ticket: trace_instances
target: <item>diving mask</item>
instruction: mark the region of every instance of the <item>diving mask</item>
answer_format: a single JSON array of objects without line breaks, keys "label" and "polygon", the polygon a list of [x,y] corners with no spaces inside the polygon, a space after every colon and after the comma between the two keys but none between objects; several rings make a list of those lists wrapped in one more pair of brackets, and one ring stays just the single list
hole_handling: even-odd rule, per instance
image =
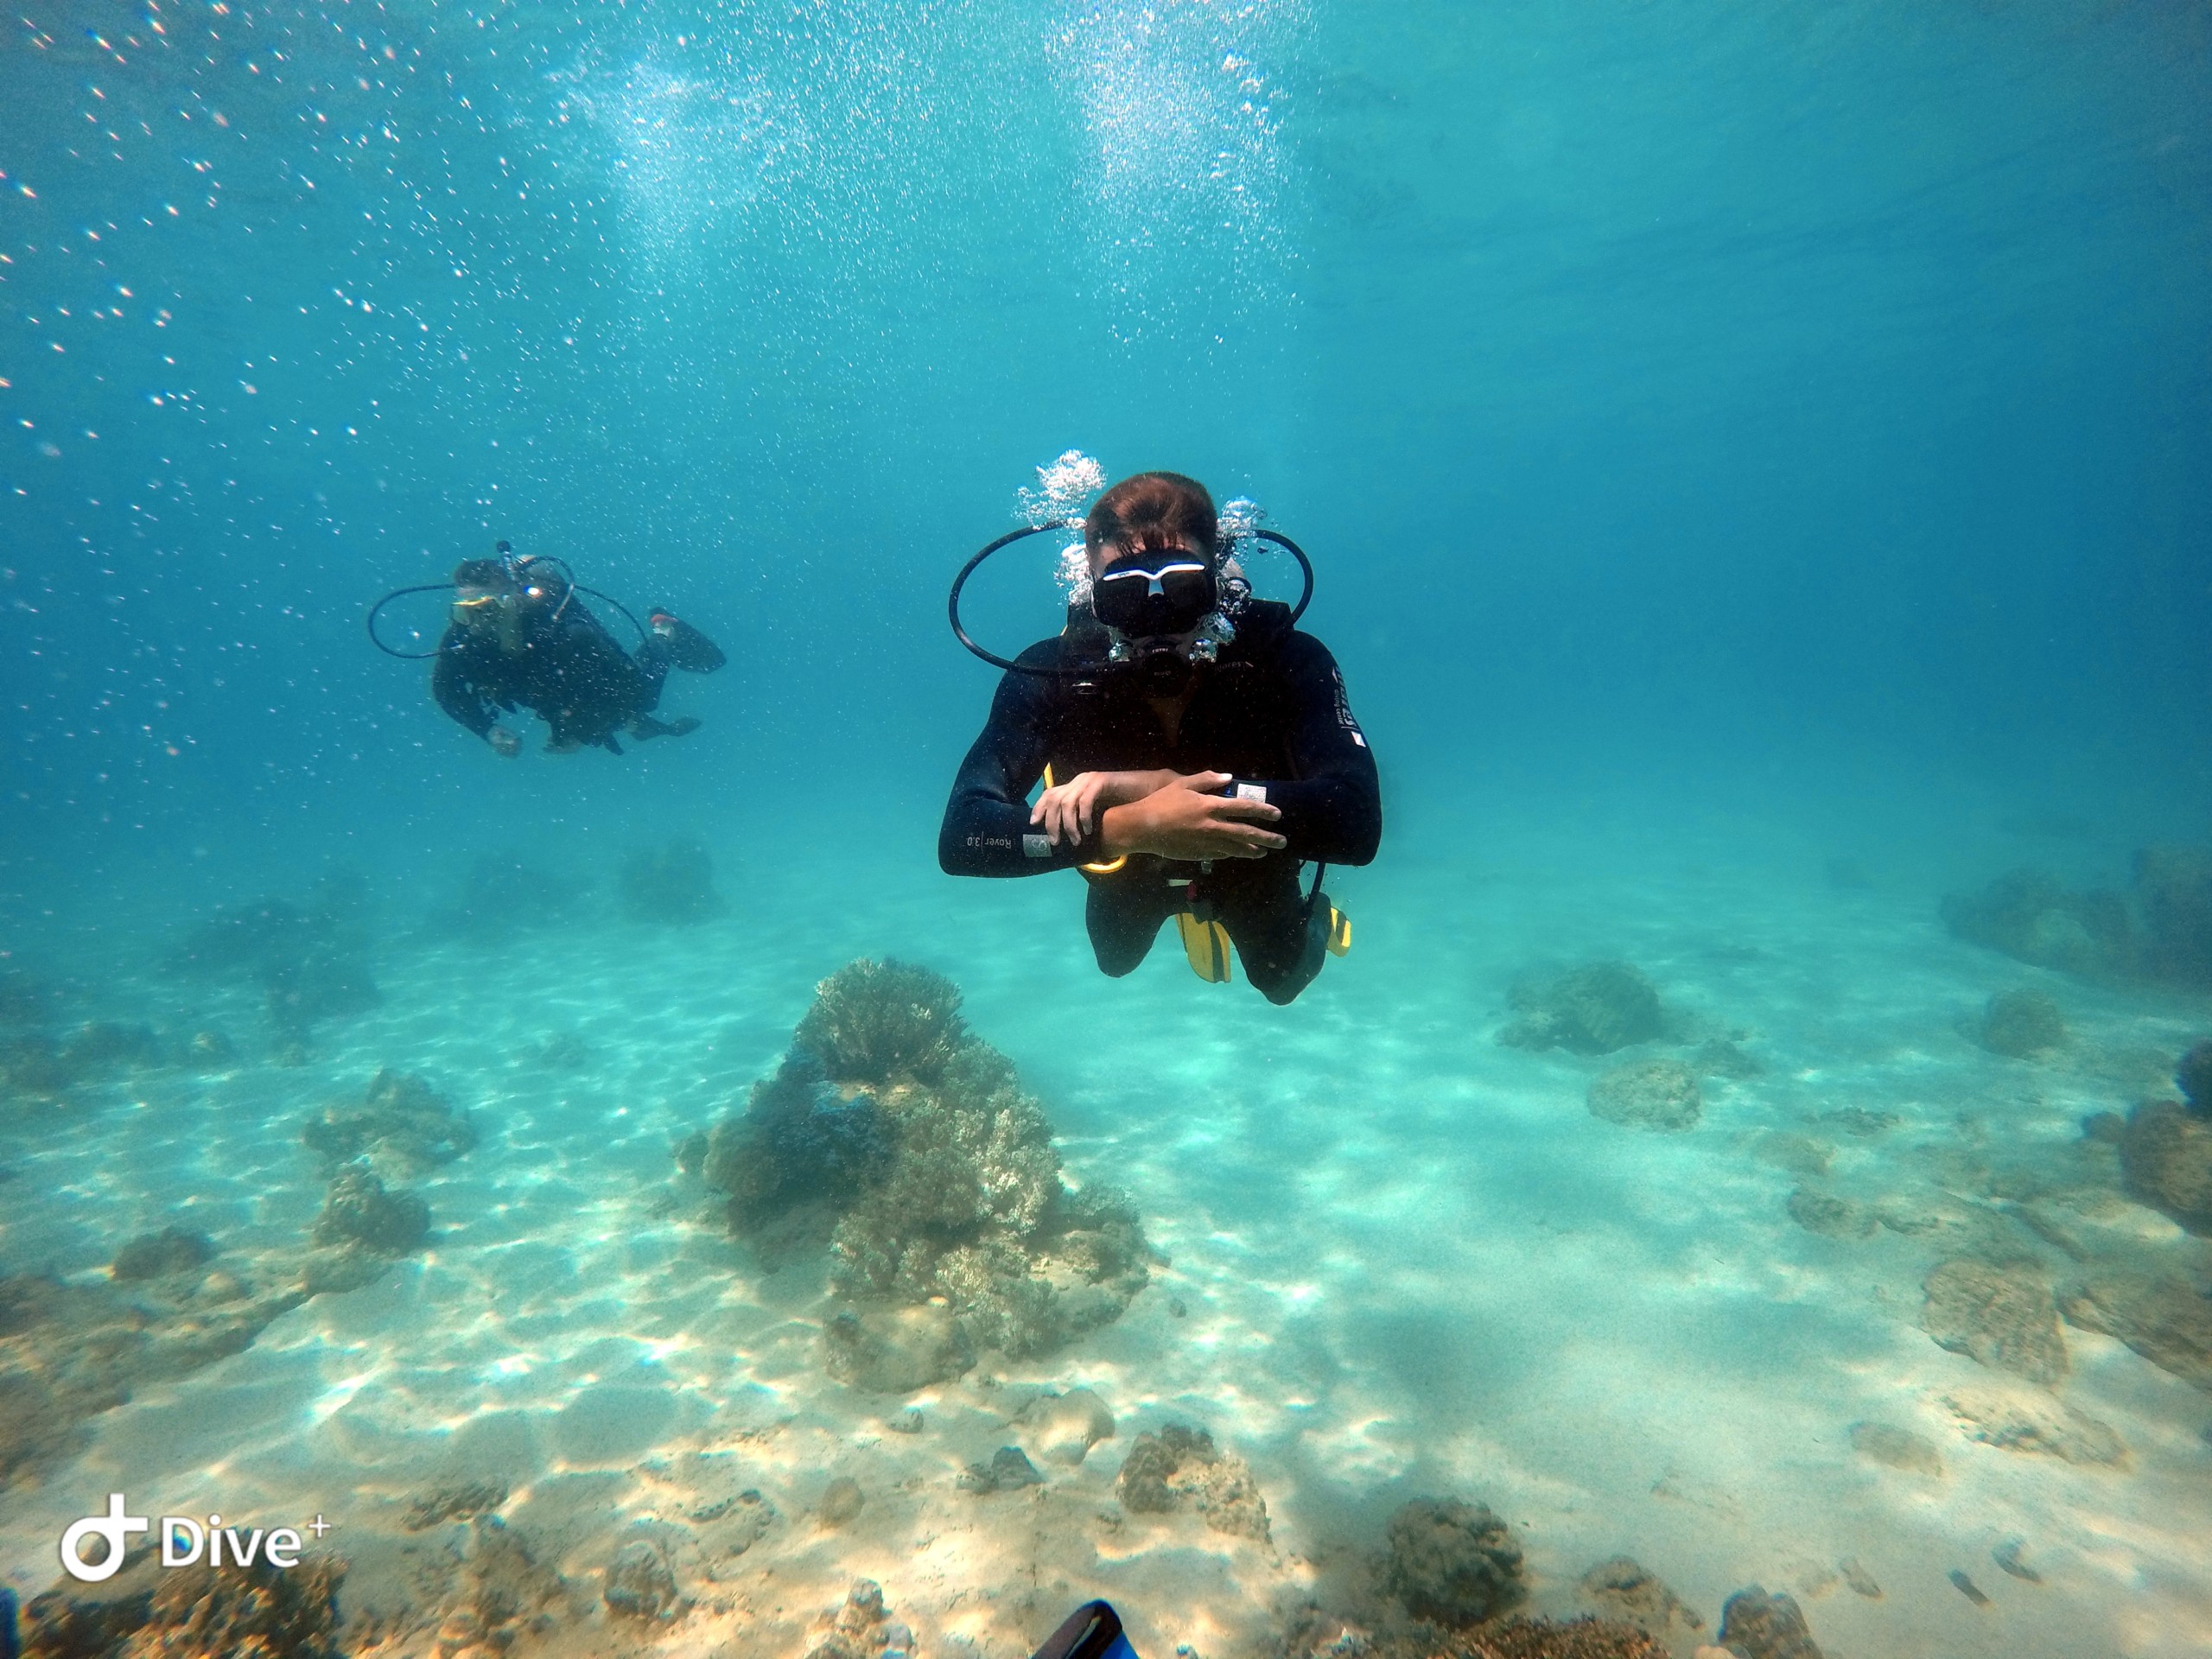
[{"label": "diving mask", "polygon": [[453,623],[464,627],[480,627],[487,626],[496,619],[511,597],[490,590],[469,588],[458,589],[449,608],[449,614]]},{"label": "diving mask", "polygon": [[1099,622],[1131,639],[1179,636],[1194,628],[1216,609],[1219,593],[1211,561],[1201,556],[1177,550],[1166,553],[1135,553],[1116,560],[1101,569],[1091,582],[1091,608]]}]

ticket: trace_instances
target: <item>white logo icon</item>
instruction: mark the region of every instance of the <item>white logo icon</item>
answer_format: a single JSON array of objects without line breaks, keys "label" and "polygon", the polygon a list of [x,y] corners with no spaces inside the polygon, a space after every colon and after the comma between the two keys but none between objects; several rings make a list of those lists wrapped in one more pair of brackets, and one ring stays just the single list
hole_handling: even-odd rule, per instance
[{"label": "white logo icon", "polygon": [[[147,1531],[150,1522],[144,1517],[130,1516],[124,1513],[125,1497],[119,1493],[110,1493],[107,1515],[84,1518],[70,1525],[63,1533],[59,1551],[65,1571],[80,1581],[95,1584],[113,1576],[122,1567],[128,1535]],[[86,1537],[97,1535],[106,1541],[105,1557],[97,1564],[88,1565],[79,1553]]]}]

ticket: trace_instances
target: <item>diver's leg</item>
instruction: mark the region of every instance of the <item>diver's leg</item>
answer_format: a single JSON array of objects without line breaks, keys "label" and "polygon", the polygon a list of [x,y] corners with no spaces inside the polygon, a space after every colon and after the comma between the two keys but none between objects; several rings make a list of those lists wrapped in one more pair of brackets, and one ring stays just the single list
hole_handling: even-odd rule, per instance
[{"label": "diver's leg", "polygon": [[1142,873],[1127,870],[1118,874],[1087,882],[1086,926],[1099,968],[1107,976],[1120,977],[1129,974],[1144,960],[1171,908],[1170,889],[1163,880],[1147,880]]},{"label": "diver's leg", "polygon": [[638,648],[633,658],[639,677],[635,694],[637,709],[641,715],[657,709],[671,664],[670,653],[665,645],[658,639],[650,637]]},{"label": "diver's leg", "polygon": [[671,655],[664,642],[651,637],[636,651],[634,660],[636,676],[630,697],[634,711],[628,722],[629,734],[639,741],[659,737],[681,737],[697,729],[701,722],[695,717],[683,717],[666,722],[655,716],[671,663]]},{"label": "diver's leg", "polygon": [[1249,979],[1272,1003],[1287,1006],[1317,976],[1325,961],[1327,901],[1324,896],[1313,907],[1310,921],[1307,897],[1294,864],[1272,862],[1249,877],[1228,876],[1217,866],[1215,887],[1208,895],[1230,937]]},{"label": "diver's leg", "polygon": [[654,610],[648,620],[654,642],[666,651],[674,666],[693,673],[711,673],[724,666],[727,658],[721,650],[698,629],[664,610]]}]

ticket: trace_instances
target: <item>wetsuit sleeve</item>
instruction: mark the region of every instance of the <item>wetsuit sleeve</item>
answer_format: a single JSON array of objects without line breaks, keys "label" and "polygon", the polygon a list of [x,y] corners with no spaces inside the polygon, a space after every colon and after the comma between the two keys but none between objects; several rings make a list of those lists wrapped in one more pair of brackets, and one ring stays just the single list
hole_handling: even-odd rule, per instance
[{"label": "wetsuit sleeve", "polygon": [[432,691],[436,702],[452,719],[480,737],[486,737],[495,723],[495,707],[472,679],[466,664],[466,652],[451,648],[450,639],[442,643],[432,671]]},{"label": "wetsuit sleeve", "polygon": [[[1045,677],[1007,671],[999,685],[985,728],[972,745],[955,780],[940,831],[939,856],[943,870],[953,875],[1015,877],[1062,869],[1100,858],[1096,829],[1083,843],[1052,846],[1029,820],[1028,791],[1041,779],[1046,760],[1057,682]],[[1039,647],[1021,658],[1027,664]]]},{"label": "wetsuit sleeve", "polygon": [[1278,659],[1285,674],[1291,757],[1295,775],[1287,779],[1235,779],[1235,787],[1256,785],[1283,815],[1273,827],[1286,837],[1288,852],[1302,859],[1361,866],[1372,861],[1379,845],[1382,821],[1378,774],[1373,755],[1349,707],[1339,669],[1325,646],[1309,635],[1294,633]]}]

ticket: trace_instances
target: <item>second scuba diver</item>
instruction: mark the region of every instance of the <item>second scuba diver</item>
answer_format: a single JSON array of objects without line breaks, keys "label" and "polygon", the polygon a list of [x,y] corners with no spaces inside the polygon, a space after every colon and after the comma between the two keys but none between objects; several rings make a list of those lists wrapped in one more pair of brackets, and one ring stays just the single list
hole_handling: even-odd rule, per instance
[{"label": "second scuba diver", "polygon": [[454,570],[450,620],[434,657],[432,694],[444,712],[506,757],[519,753],[522,739],[496,716],[521,706],[540,715],[550,728],[546,748],[555,753],[599,746],[620,755],[619,733],[637,740],[686,735],[700,725],[695,717],[663,721],[656,716],[665,677],[671,667],[704,674],[723,666],[725,656],[703,633],[664,610],[652,613],[636,652],[626,652],[587,606],[558,559],[512,556],[502,542],[499,558],[466,560]]},{"label": "second scuba diver", "polygon": [[[1104,493],[1083,522],[1090,598],[1071,603],[1066,631],[1028,647],[1001,680],[988,721],[957,776],[940,833],[940,865],[952,875],[1019,876],[1080,867],[1088,880],[1086,925],[1100,969],[1118,977],[1135,969],[1169,915],[1177,915],[1193,966],[1207,979],[1227,979],[1230,941],[1255,985],[1274,1003],[1292,1002],[1350,936],[1316,877],[1310,893],[1300,882],[1300,862],[1367,864],[1379,847],[1381,813],[1377,771],[1330,652],[1294,626],[1289,606],[1252,599],[1240,578],[1224,571],[1216,506],[1202,484],[1177,474],[1155,472],[1132,476]],[[1048,785],[1033,807],[1026,798],[1039,780]]]}]

